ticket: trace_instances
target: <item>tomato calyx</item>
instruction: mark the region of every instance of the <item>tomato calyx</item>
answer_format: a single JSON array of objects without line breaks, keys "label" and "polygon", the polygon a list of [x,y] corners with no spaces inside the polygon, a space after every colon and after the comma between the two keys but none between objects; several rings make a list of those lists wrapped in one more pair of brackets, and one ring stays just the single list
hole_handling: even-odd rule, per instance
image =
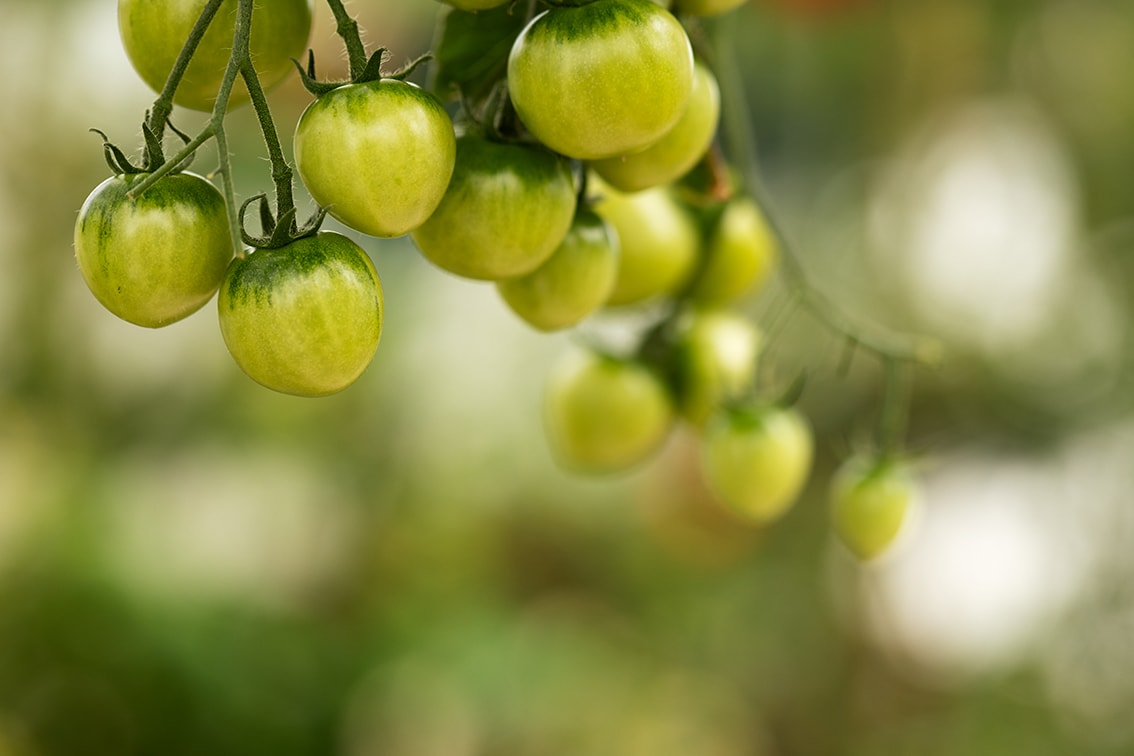
[{"label": "tomato calyx", "polygon": [[[288,245],[297,240],[315,235],[319,230],[328,212],[328,208],[320,207],[302,226],[297,223],[297,211],[293,205],[277,219],[272,211],[266,193],[260,193],[245,200],[239,210],[239,225],[243,242],[254,248],[261,249],[277,249]],[[254,203],[259,203],[260,224],[263,233],[257,237],[249,234],[245,226],[245,219],[248,208]]]},{"label": "tomato calyx", "polygon": [[[99,135],[103,142],[104,159],[112,172],[116,175],[134,175],[153,172],[165,163],[164,151],[159,133],[151,126],[152,115],[148,110],[142,126],[144,144],[142,160],[137,164],[129,159],[120,147],[111,142],[107,134],[96,128],[90,128],[91,132]],[[190,137],[166,119],[164,124],[186,144],[190,143]],[[189,168],[195,154],[190,154],[185,160],[173,167],[170,173],[179,173]]]},{"label": "tomato calyx", "polygon": [[316,73],[314,52],[309,49],[306,69],[298,60],[292,59],[298,71],[302,84],[313,96],[318,97],[350,84],[361,84],[382,79],[393,79],[404,81],[419,66],[432,58],[430,54],[423,55],[411,61],[395,72],[384,72],[383,67],[389,56],[388,48],[379,48],[370,55],[361,69],[352,73],[349,79],[337,81],[320,81]]}]

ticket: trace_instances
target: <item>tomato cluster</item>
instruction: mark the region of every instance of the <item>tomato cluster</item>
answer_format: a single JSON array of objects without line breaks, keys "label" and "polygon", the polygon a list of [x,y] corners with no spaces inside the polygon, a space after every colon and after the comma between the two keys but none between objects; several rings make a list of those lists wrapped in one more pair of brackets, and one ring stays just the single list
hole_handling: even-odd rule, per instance
[{"label": "tomato cluster", "polygon": [[[160,143],[167,123],[147,114],[147,164],[136,170],[109,144],[116,175],[94,190],[80,213],[74,239],[79,268],[95,296],[113,313],[140,326],[160,327],[200,309],[217,292],[221,335],[238,366],[254,381],[279,392],[316,397],[344,390],[364,372],[377,348],[385,315],[381,282],[372,259],[353,239],[318,229],[325,212],[360,234],[377,237],[409,236],[425,259],[452,275],[492,283],[516,316],[542,332],[633,316],[648,322],[631,349],[582,348],[551,376],[545,407],[546,430],[558,460],[571,469],[609,473],[632,469],[656,452],[679,421],[702,435],[703,465],[710,488],[734,511],[760,524],[781,517],[807,484],[814,448],[809,424],[795,408],[760,399],[756,385],[762,334],[737,306],[761,287],[777,263],[778,245],[760,206],[737,184],[716,140],[723,100],[713,69],[695,53],[684,23],[662,2],[647,0],[447,0],[429,91],[381,68],[382,51],[367,59],[358,31],[339,23],[351,65],[350,80],[330,83],[317,80],[312,57],[300,77],[315,97],[294,126],[294,154],[298,177],[322,210],[303,225],[277,191],[276,215],[259,196],[263,236],[251,237],[231,198],[205,180],[163,160]],[[312,26],[309,0],[246,0],[118,0],[122,43],[142,79],[160,94],[153,113],[179,106],[211,112],[219,130],[227,107],[251,100],[262,123],[272,120],[261,90],[280,81],[303,51]],[[875,472],[868,487],[839,484],[835,519],[857,552],[870,555],[894,528],[897,498]],[[740,0],[674,0],[683,18],[729,12]],[[850,525],[857,511],[888,512],[885,522],[865,529]],[[275,181],[292,176],[265,130]],[[342,0],[327,0],[342,21]]]}]

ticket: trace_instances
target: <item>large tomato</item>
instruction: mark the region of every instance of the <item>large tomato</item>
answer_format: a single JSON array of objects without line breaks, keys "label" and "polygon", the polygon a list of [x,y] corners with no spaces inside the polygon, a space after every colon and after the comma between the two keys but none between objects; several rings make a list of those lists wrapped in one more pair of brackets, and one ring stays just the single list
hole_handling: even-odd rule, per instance
[{"label": "large tomato", "polygon": [[764,524],[781,517],[794,503],[802,491],[810,473],[813,453],[813,439],[809,424],[798,410],[773,406],[751,410],[733,410],[716,415],[705,432],[702,450],[702,461],[709,487],[728,508],[755,523]]},{"label": "large tomato", "polygon": [[[119,30],[126,53],[138,74],[156,92],[160,92],[207,0],[118,0]],[[253,14],[249,53],[262,83],[267,89],[279,83],[294,69],[291,59],[302,57],[311,30],[312,18],[310,0],[257,0]],[[208,111],[212,109],[232,51],[238,0],[224,0],[198,47],[176,91],[173,102],[186,108]],[[249,95],[241,80],[232,91],[230,105],[246,101]]]},{"label": "large tomato", "polygon": [[618,269],[619,250],[617,238],[612,228],[592,211],[580,208],[568,233],[550,258],[534,271],[524,276],[498,282],[497,287],[502,298],[515,313],[535,328],[545,331],[562,329],[576,324],[607,302],[614,286]]},{"label": "large tomato", "polygon": [[691,45],[683,27],[670,13],[649,0],[598,0],[573,7],[556,7],[535,17],[516,39],[508,59],[507,74],[511,99],[524,125],[543,143],[566,156],[588,160],[611,157],[641,150],[658,140],[677,123],[690,97],[693,83],[693,59]]},{"label": "large tomato", "polygon": [[845,546],[860,559],[870,559],[884,552],[896,538],[906,518],[914,497],[915,485],[907,467],[902,462],[886,459],[877,460],[866,457],[852,457],[841,466],[832,480],[830,496],[834,531]]},{"label": "large tomato", "polygon": [[233,252],[224,197],[211,183],[196,174],[183,173],[164,176],[134,200],[127,193],[149,174],[119,175],[103,181],[88,197],[79,212],[74,235],[75,252],[80,272],[95,297],[112,313],[134,324],[149,327],[166,326],[200,309],[218,289]]},{"label": "large tomato", "polygon": [[707,66],[699,61],[695,64],[692,94],[680,119],[662,138],[642,151],[592,162],[591,167],[609,184],[623,191],[632,192],[674,181],[689,171],[707,151],[715,135],[720,115],[720,95],[716,78]]},{"label": "large tomato", "polygon": [[231,262],[217,299],[222,338],[238,365],[253,380],[276,391],[303,396],[320,396],[338,392],[355,381],[370,363],[378,345],[383,322],[384,302],[380,280],[371,260],[355,242],[334,232],[321,232],[276,249],[260,249]]},{"label": "large tomato", "polygon": [[738,195],[728,202],[714,224],[704,250],[705,256],[689,294],[697,302],[720,305],[734,302],[765,283],[778,261],[778,244],[761,210],[753,199],[745,195]]},{"label": "large tomato", "polygon": [[415,85],[394,79],[379,80],[343,86],[324,94],[309,105],[298,121],[294,139],[295,160],[301,179],[314,199],[345,225],[367,234],[380,237],[401,236],[418,227],[434,212],[446,190],[455,162],[455,138],[452,122],[436,97]]},{"label": "large tomato", "polygon": [[551,256],[566,234],[575,214],[576,200],[574,182],[568,161],[540,147],[514,143],[500,143],[472,135],[464,135],[457,140],[456,163],[448,189],[433,215],[412,233],[412,238],[423,255],[440,268],[460,276],[481,280],[497,280],[519,276],[532,272]]},{"label": "large tomato", "polygon": [[621,254],[617,282],[608,302],[612,305],[629,305],[674,292],[684,285],[693,270],[700,249],[700,236],[692,216],[682,208],[665,188],[659,187],[632,194],[625,194],[592,180],[596,211],[614,227],[620,241]]},{"label": "large tomato", "polygon": [[640,463],[657,451],[669,434],[674,418],[673,404],[665,384],[653,371],[639,363],[605,356],[586,351],[569,354],[550,377],[545,404],[545,423],[552,447],[558,459],[565,467],[585,472],[604,473],[623,471]]}]

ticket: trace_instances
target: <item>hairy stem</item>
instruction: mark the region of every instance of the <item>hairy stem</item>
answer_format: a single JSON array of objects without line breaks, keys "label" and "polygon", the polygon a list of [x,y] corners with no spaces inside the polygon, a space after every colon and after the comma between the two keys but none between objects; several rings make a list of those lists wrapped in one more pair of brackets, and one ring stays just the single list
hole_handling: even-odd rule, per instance
[{"label": "hairy stem", "polygon": [[199,44],[222,4],[224,0],[208,0],[188,37],[173,66],[160,94],[152,106],[149,125],[160,142],[168,118],[172,112],[174,95]]},{"label": "hairy stem", "polygon": [[[290,213],[292,231],[296,230],[293,188],[293,172],[284,155],[283,150],[264,91],[250,59],[246,57],[241,72],[247,87],[253,107],[256,113],[269,155],[276,199],[276,218],[281,219]],[[270,233],[271,229],[264,229],[264,233]]]},{"label": "hairy stem", "polygon": [[356,79],[366,69],[367,59],[365,47],[361,39],[358,23],[347,12],[341,0],[326,0],[336,20],[336,30],[346,46],[350,68],[351,80]]}]

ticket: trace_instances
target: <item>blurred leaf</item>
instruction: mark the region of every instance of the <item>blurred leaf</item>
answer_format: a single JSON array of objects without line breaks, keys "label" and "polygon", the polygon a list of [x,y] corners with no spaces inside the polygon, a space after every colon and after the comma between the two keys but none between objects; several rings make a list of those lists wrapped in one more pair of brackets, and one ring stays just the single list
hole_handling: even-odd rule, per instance
[{"label": "blurred leaf", "polygon": [[445,100],[457,94],[475,102],[482,100],[489,95],[496,81],[504,76],[508,56],[514,41],[524,27],[527,20],[523,12],[510,3],[487,11],[469,12],[452,9],[443,19],[441,32],[435,48],[435,59],[431,68],[432,78],[430,88]]}]

